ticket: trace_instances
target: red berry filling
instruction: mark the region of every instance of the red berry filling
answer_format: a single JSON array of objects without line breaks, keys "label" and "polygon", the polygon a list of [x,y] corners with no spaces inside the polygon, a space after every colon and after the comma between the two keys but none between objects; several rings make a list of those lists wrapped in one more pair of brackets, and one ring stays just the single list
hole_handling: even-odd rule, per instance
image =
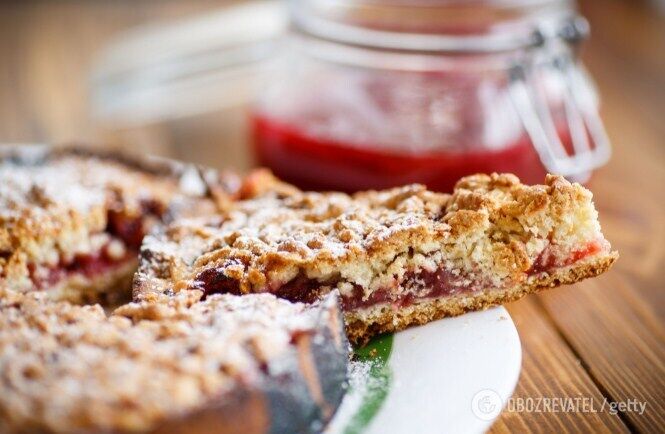
[{"label": "red berry filling", "polygon": [[148,200],[141,201],[141,212],[137,215],[131,215],[124,212],[113,209],[109,210],[107,216],[107,226],[105,232],[122,241],[125,246],[138,252],[145,234],[145,223],[148,218],[153,216],[159,219],[163,217],[165,211],[162,205],[156,201]]},{"label": "red berry filling", "polygon": [[383,288],[373,291],[367,298],[363,300],[363,289],[357,285],[351,295],[342,296],[343,305],[345,310],[353,310],[365,308],[378,304],[389,303],[401,307],[409,306],[419,299],[425,299],[451,296],[475,291],[481,285],[467,281],[444,268],[440,268],[433,271],[421,270],[417,272],[412,271],[406,272],[398,287],[402,289],[388,288]]},{"label": "red berry filling", "polygon": [[[477,291],[487,286],[479,281],[473,281],[453,273],[444,267],[433,271],[423,270],[406,272],[400,281],[395,280],[394,286],[382,288],[372,291],[366,298],[363,289],[360,285],[354,285],[350,293],[342,295],[343,308],[348,311],[366,308],[379,304],[390,304],[401,307],[409,306],[417,300],[452,296]],[[300,276],[285,283],[266,290],[281,298],[294,302],[310,303],[319,299],[329,288],[337,286],[339,279],[324,282]],[[572,252],[562,261],[555,253],[552,245],[545,248],[538,257],[529,271],[529,275],[550,271],[557,268],[571,265],[576,262],[601,251],[603,246],[597,241],[588,243],[584,248]],[[220,293],[241,294],[238,281],[226,276],[223,268],[208,268],[197,275],[193,288],[204,291],[204,297],[211,294]]]},{"label": "red berry filling", "polygon": [[[394,287],[375,290],[365,300],[362,286],[354,285],[351,294],[342,296],[342,303],[345,310],[351,310],[364,308],[378,304],[389,303],[401,306],[408,306],[418,299],[446,296],[473,291],[479,285],[464,284],[463,279],[455,275],[446,269],[440,269],[433,271],[421,270],[417,272],[407,272],[399,283],[395,283]],[[294,279],[268,291],[281,298],[294,302],[310,303],[319,299],[328,288],[336,286],[338,281],[322,282],[300,276]],[[223,269],[211,268],[203,271],[196,276],[194,288],[204,291],[204,296],[217,293],[223,293],[240,294],[237,281],[228,277],[223,274]],[[407,289],[395,290],[399,287]]]},{"label": "red berry filling", "polygon": [[141,243],[144,236],[143,219],[140,217],[129,216],[117,211],[110,210],[108,214],[108,220],[106,232],[119,239],[129,248],[132,248],[137,251]]},{"label": "red berry filling", "polygon": [[569,266],[585,258],[598,253],[602,250],[602,246],[600,242],[596,241],[592,241],[585,246],[584,248],[572,251],[568,256],[563,259],[555,252],[555,245],[550,244],[541,252],[528,272],[529,275],[533,275],[550,271],[554,269]]},{"label": "red berry filling", "polygon": [[220,269],[214,268],[209,268],[198,274],[195,280],[195,283],[192,289],[201,289],[204,293],[204,297],[213,294],[224,294],[226,293],[240,296],[241,292],[237,281],[228,277],[222,273]]},{"label": "red berry filling", "polygon": [[62,259],[57,265],[47,269],[39,268],[33,264],[28,265],[31,279],[37,288],[44,288],[55,284],[68,276],[78,274],[89,278],[100,275],[116,268],[126,263],[137,255],[142,241],[145,235],[145,224],[147,219],[152,216],[159,218],[163,217],[164,210],[157,202],[146,200],[141,203],[141,214],[133,215],[111,209],[107,213],[107,225],[104,232],[110,235],[112,240],[121,241],[126,253],[119,256],[109,254],[110,242],[103,246],[99,251],[86,254],[78,254],[72,259],[66,261]]},{"label": "red berry filling", "polygon": [[133,251],[127,251],[122,257],[113,257],[108,254],[108,244],[99,251],[91,254],[76,255],[72,260],[67,262],[62,261],[57,265],[46,270],[40,270],[39,273],[33,263],[28,266],[31,278],[34,284],[37,288],[44,288],[55,284],[68,276],[78,274],[89,278],[101,275],[103,273],[114,269],[134,258],[137,252]]}]

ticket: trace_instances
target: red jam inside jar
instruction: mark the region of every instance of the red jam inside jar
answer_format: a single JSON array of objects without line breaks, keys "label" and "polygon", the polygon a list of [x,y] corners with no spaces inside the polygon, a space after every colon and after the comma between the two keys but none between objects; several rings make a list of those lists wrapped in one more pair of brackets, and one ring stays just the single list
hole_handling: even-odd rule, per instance
[{"label": "red jam inside jar", "polygon": [[[474,150],[463,152],[394,153],[383,150],[381,146],[365,145],[361,147],[330,138],[318,137],[307,133],[304,129],[260,115],[254,115],[252,122],[255,151],[259,163],[271,168],[277,176],[304,189],[313,190],[339,190],[349,192],[370,189],[379,189],[412,183],[423,183],[433,190],[447,192],[452,191],[455,184],[462,176],[478,173],[505,172],[514,173],[524,182],[533,184],[543,182],[546,171],[527,134],[497,150],[479,146]],[[560,128],[559,135],[563,143],[569,148],[570,136],[565,128]]]},{"label": "red jam inside jar", "polygon": [[[387,188],[412,183],[421,183],[436,191],[450,192],[461,177],[477,173],[505,172],[514,173],[525,183],[539,183],[543,181],[546,170],[510,99],[505,71],[461,73],[441,72],[430,73],[363,70],[351,73],[340,67],[321,79],[317,70],[286,86],[280,95],[269,98],[267,105],[258,107],[252,115],[254,150],[258,163],[272,169],[277,176],[304,189],[352,191]],[[571,149],[569,129],[559,116],[555,123],[558,136],[566,148]]]}]

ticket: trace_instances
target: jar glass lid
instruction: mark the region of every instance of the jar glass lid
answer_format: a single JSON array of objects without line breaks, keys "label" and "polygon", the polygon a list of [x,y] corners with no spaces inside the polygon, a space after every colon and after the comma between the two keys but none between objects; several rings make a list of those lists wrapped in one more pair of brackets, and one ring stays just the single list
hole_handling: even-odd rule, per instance
[{"label": "jar glass lid", "polygon": [[320,38],[356,45],[386,49],[422,51],[486,52],[510,50],[536,45],[541,41],[534,31],[571,15],[573,2],[569,0],[407,0],[291,0],[291,13],[295,27],[302,32]]}]

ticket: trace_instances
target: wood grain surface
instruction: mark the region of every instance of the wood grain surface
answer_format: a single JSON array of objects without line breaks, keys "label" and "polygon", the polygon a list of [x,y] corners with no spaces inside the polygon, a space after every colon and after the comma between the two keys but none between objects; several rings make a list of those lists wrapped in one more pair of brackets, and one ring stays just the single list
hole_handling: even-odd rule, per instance
[{"label": "wood grain surface", "polygon": [[[521,336],[524,354],[522,374],[514,398],[586,398],[599,407],[603,401],[612,402],[635,400],[647,403],[645,414],[627,410],[617,411],[528,412],[508,407],[492,428],[491,432],[665,432],[665,344],[663,280],[665,273],[665,17],[644,3],[630,0],[583,1],[580,8],[591,22],[592,36],[582,55],[597,83],[603,99],[603,115],[615,149],[611,162],[594,175],[591,184],[606,236],[622,256],[613,269],[601,278],[533,296],[508,306]],[[121,30],[144,23],[166,22],[214,8],[225,2],[203,0],[138,2],[125,0],[111,2],[65,0],[54,2],[0,2],[0,142],[58,142],[71,140],[98,141],[102,137],[90,114],[88,75],[99,49]]]}]

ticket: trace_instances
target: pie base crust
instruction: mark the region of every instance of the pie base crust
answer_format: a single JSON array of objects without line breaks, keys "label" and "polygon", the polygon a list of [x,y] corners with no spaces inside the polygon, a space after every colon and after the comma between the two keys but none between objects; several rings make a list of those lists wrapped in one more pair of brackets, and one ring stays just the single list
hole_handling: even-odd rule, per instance
[{"label": "pie base crust", "polygon": [[618,254],[614,252],[607,254],[586,258],[570,266],[561,268],[553,272],[532,278],[525,284],[506,290],[485,291],[474,294],[466,294],[441,298],[416,300],[412,305],[395,309],[389,304],[384,304],[357,311],[345,312],[345,318],[347,335],[350,341],[360,345],[368,342],[368,337],[384,333],[396,332],[415,325],[422,325],[441,318],[458,316],[468,312],[484,310],[520,299],[526,295],[568,284],[574,283],[587,278],[595,277],[607,271],[618,258]]}]

